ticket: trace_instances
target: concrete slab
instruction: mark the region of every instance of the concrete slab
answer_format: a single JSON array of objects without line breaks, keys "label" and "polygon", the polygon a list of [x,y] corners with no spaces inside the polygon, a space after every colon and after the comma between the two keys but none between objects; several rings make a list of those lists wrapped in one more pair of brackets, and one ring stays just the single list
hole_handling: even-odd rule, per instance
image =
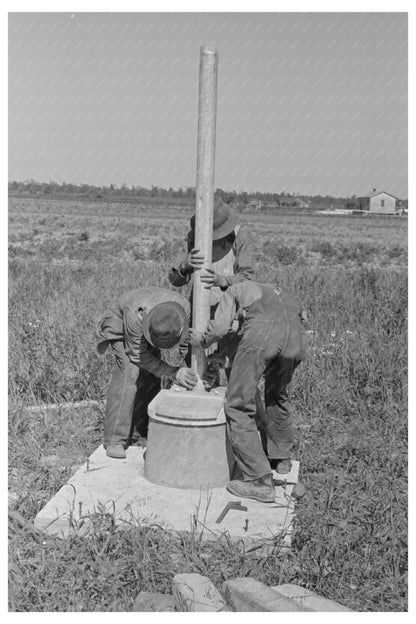
[{"label": "concrete slab", "polygon": [[225,581],[223,585],[224,592],[228,602],[232,604],[235,610],[239,612],[286,612],[313,611],[308,606],[299,604],[276,591],[256,579],[249,577],[244,577]]},{"label": "concrete slab", "polygon": [[174,599],[175,611],[180,612],[217,612],[230,611],[225,601],[213,584],[207,577],[197,573],[185,573],[181,574],[177,574],[173,577],[172,586],[172,590]]},{"label": "concrete slab", "polygon": [[281,595],[294,601],[295,603],[312,611],[319,612],[352,612],[352,610],[345,607],[337,602],[327,599],[309,590],[295,584],[284,584],[282,585],[270,587]]},{"label": "concrete slab", "polygon": [[[205,539],[215,538],[226,533],[232,540],[242,540],[246,551],[265,543],[272,543],[284,533],[284,544],[290,547],[290,538],[295,502],[290,495],[298,479],[299,463],[294,461],[291,473],[284,475],[273,474],[278,481],[276,503],[265,504],[247,499],[240,499],[228,493],[223,487],[207,490],[185,490],[153,484],[144,477],[143,448],[129,447],[125,461],[107,457],[101,445],[89,459],[57,493],[36,516],[35,526],[48,534],[65,537],[74,532],[87,534],[91,527],[89,515],[97,511],[110,514],[116,525],[139,523],[142,527],[156,524],[170,531],[178,532],[195,530],[202,533]],[[239,499],[248,511],[230,510],[219,525],[216,521],[226,505]]]}]

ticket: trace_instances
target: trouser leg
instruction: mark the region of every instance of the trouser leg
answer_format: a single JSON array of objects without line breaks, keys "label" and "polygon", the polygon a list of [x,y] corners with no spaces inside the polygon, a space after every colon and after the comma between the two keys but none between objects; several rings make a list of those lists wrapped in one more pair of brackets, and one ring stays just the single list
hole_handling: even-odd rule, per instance
[{"label": "trouser leg", "polygon": [[104,446],[115,445],[126,445],[131,427],[133,410],[137,388],[136,384],[139,373],[139,368],[131,362],[125,352],[123,341],[114,341],[111,345],[116,360],[114,368],[107,391],[104,425]]},{"label": "trouser leg", "polygon": [[253,480],[270,473],[270,466],[267,458],[263,450],[256,423],[256,394],[258,382],[264,368],[263,352],[253,350],[247,351],[239,349],[236,354],[230,376],[225,405],[228,435],[237,464],[243,475],[245,480]]},{"label": "trouser leg", "polygon": [[148,426],[149,419],[148,412],[148,405],[158,393],[161,388],[161,379],[149,372],[142,369],[137,380],[131,427],[129,437],[133,439],[140,437],[138,436],[147,438]]},{"label": "trouser leg", "polygon": [[[261,393],[259,387],[257,386],[255,395],[256,413],[255,418],[257,427],[260,434],[262,444],[264,452],[267,453],[266,419],[266,414],[261,397]],[[241,338],[241,336],[236,332],[228,332],[219,342],[219,352],[225,354],[230,360],[232,365],[235,358]],[[230,378],[232,367],[225,369],[227,384],[229,384]]]},{"label": "trouser leg", "polygon": [[293,373],[299,362],[298,360],[279,357],[270,365],[265,374],[265,393],[266,415],[267,445],[268,455],[270,459],[285,459],[290,458],[291,452],[295,439],[295,434],[293,414],[288,397],[288,385],[292,379]]}]

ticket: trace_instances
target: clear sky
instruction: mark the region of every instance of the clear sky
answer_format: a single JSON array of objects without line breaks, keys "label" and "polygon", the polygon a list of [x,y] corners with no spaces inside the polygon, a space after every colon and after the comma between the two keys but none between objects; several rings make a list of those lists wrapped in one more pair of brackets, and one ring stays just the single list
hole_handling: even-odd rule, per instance
[{"label": "clear sky", "polygon": [[407,190],[407,13],[11,13],[9,17],[9,179],[104,184],[180,187],[195,186],[199,51],[201,45],[216,45],[219,53],[219,73],[217,119],[216,186],[228,190],[266,191],[347,196],[376,188],[406,198]]}]

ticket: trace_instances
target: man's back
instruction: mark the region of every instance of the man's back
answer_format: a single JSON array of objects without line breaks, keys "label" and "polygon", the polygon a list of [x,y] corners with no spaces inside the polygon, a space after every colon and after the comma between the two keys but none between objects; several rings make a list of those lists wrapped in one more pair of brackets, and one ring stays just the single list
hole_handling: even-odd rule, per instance
[{"label": "man's back", "polygon": [[306,338],[304,329],[301,321],[302,307],[299,299],[293,295],[282,292],[279,287],[269,284],[260,284],[249,280],[231,285],[223,295],[213,320],[211,320],[207,328],[204,341],[207,345],[225,335],[230,328],[233,318],[238,317],[243,323],[241,329],[244,335],[249,332],[252,337],[262,331],[261,324],[265,327],[264,323],[271,323],[276,326],[276,330],[281,333],[282,343],[289,354],[297,353],[304,357]]}]

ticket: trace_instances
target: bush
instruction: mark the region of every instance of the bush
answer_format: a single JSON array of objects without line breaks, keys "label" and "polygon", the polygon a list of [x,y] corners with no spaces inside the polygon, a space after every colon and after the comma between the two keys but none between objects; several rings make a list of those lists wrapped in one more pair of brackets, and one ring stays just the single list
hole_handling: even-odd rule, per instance
[{"label": "bush", "polygon": [[261,261],[266,261],[269,263],[278,263],[284,266],[292,265],[298,262],[302,259],[302,253],[301,249],[295,246],[289,246],[277,240],[272,240],[268,239],[263,243],[262,252],[257,255],[257,259]]},{"label": "bush", "polygon": [[315,241],[311,246],[311,251],[320,253],[324,259],[329,259],[335,257],[337,254],[336,248],[328,241]]}]

